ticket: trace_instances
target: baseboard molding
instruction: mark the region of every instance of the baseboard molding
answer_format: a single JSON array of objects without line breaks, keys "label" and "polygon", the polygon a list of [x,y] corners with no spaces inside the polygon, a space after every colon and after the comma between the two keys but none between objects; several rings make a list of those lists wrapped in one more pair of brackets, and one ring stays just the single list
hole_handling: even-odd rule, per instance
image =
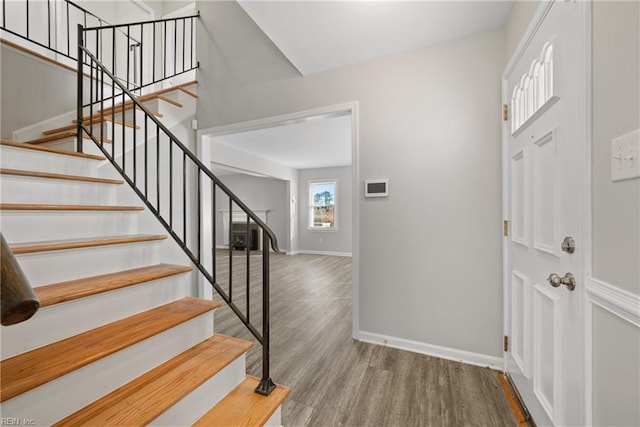
[{"label": "baseboard molding", "polygon": [[592,278],[588,280],[586,291],[590,302],[599,306],[626,321],[640,328],[640,295],[624,290],[619,287],[598,279]]},{"label": "baseboard molding", "polygon": [[345,252],[323,251],[301,250],[296,250],[298,251],[293,251],[287,252],[287,255],[307,254],[314,255],[338,256],[343,257],[352,257],[352,253],[350,252]]},{"label": "baseboard molding", "polygon": [[502,371],[503,365],[503,360],[502,358],[450,348],[419,342],[401,338],[391,337],[364,331],[359,331],[359,340],[365,342],[373,344],[381,345],[436,357],[482,367],[487,367],[496,370]]}]

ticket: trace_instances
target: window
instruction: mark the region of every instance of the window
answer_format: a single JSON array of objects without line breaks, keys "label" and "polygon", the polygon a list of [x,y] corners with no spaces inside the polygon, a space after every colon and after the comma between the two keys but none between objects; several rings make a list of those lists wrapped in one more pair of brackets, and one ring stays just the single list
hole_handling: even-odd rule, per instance
[{"label": "window", "polygon": [[308,185],[309,191],[309,229],[327,230],[337,229],[337,181],[332,180],[330,181],[310,181]]}]

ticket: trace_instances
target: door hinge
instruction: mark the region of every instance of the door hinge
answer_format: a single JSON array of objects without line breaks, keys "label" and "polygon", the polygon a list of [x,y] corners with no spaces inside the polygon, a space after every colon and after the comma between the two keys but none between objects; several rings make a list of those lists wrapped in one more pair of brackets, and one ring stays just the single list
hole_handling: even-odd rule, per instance
[{"label": "door hinge", "polygon": [[503,234],[505,237],[509,236],[509,222],[508,220],[504,220],[503,223]]},{"label": "door hinge", "polygon": [[503,341],[503,346],[504,352],[508,352],[509,350],[509,337],[505,335]]},{"label": "door hinge", "polygon": [[508,119],[508,106],[507,104],[503,104],[502,113],[503,117],[503,121],[507,121]]}]

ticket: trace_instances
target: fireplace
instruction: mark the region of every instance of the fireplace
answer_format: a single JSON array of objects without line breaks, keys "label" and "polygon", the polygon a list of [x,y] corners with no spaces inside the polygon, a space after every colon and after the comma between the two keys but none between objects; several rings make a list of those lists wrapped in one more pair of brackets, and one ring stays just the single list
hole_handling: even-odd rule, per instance
[{"label": "fireplace", "polygon": [[[231,245],[233,249],[242,250],[249,248],[249,250],[259,250],[259,228],[257,224],[253,223],[248,223],[249,231],[247,236],[247,222],[233,222],[231,229]],[[249,238],[247,243],[247,237]]]},{"label": "fireplace", "polygon": [[[246,241],[246,231],[247,215],[242,211],[232,211],[231,216],[228,209],[219,209],[218,214],[220,215],[223,227],[222,240],[222,247],[227,248],[233,245],[235,235],[240,243]],[[249,238],[250,248],[253,241],[257,242],[257,250],[262,250],[262,233],[258,226],[252,221],[250,221],[250,234]],[[253,211],[261,221],[268,225],[267,213],[269,209],[257,209]],[[246,245],[244,243],[237,245],[238,249],[244,249]],[[257,229],[257,236],[252,230]],[[238,233],[234,233],[235,226]],[[231,236],[231,242],[229,240]]]}]

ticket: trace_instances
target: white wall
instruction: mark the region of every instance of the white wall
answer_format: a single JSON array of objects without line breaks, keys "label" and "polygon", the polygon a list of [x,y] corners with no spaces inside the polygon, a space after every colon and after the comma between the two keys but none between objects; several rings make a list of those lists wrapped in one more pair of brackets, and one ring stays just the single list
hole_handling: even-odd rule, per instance
[{"label": "white wall", "polygon": [[[280,250],[287,251],[289,247],[287,240],[288,214],[287,183],[279,179],[259,177],[241,174],[225,175],[219,177],[221,181],[249,207],[253,210],[268,210],[267,217],[267,224],[275,234],[279,244]],[[228,209],[228,197],[218,190],[217,197],[217,209]],[[216,216],[218,230],[223,230],[222,214],[217,211]],[[223,245],[222,231],[217,236],[216,245]]]},{"label": "white wall", "polygon": [[[300,211],[298,226],[299,240],[299,252],[351,255],[352,251],[352,203],[352,185],[351,166],[341,167],[306,169],[299,171],[299,184],[298,207]],[[308,230],[309,203],[308,180],[332,180],[337,180],[338,193],[337,206],[337,230]]]},{"label": "white wall", "polygon": [[507,63],[517,47],[540,3],[538,0],[518,0],[513,2],[513,5],[508,19],[504,26],[505,40],[505,64]]},{"label": "white wall", "polygon": [[[360,269],[359,324],[362,331],[497,357],[501,355],[502,324],[500,150],[500,77],[504,56],[503,31],[496,31],[340,69],[302,77],[236,3],[202,2],[198,46],[208,46],[200,51],[198,118],[201,129],[354,101],[359,102],[359,183]],[[374,204],[363,201],[360,185],[365,178],[389,177],[391,196]]]}]

